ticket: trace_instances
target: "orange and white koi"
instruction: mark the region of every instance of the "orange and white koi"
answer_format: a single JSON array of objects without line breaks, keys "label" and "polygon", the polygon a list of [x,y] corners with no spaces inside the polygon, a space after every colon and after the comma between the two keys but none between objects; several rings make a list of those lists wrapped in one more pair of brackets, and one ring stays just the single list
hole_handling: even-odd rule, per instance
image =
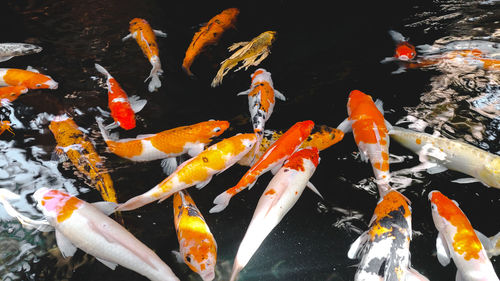
[{"label": "orange and white koi", "polygon": [[350,93],[347,105],[348,116],[337,128],[346,133],[352,130],[355,141],[359,149],[361,160],[371,163],[376,180],[377,185],[381,196],[390,189],[389,183],[390,179],[389,164],[389,139],[388,130],[391,126],[384,118],[382,104],[380,100],[373,102],[372,97],[358,90],[354,90]]},{"label": "orange and white koi", "polygon": [[500,70],[500,59],[490,58],[484,53],[478,49],[466,49],[464,50],[456,50],[448,51],[443,53],[430,55],[421,57],[415,62],[411,62],[404,64],[408,68],[419,68],[426,67],[438,64],[444,62],[451,62],[456,61],[461,64],[463,64],[480,67],[486,70],[492,70],[496,71]]},{"label": "orange and white koi", "polygon": [[393,281],[405,281],[410,280],[419,281],[427,281],[429,280],[411,267],[410,256],[410,243],[412,236],[411,210],[408,199],[400,193],[394,190],[390,190],[380,199],[374,211],[368,230],[361,234],[351,246],[348,252],[349,259],[361,259],[354,278],[355,281],[378,281],[382,280]]},{"label": "orange and white koi", "polygon": [[307,121],[298,122],[290,128],[272,145],[269,148],[263,156],[256,161],[253,165],[243,176],[235,186],[218,195],[214,200],[215,205],[210,211],[210,213],[215,213],[224,210],[232,197],[246,188],[251,188],[256,182],[259,176],[271,170],[275,174],[280,169],[284,162],[286,160],[297,150],[310,134],[314,126],[314,122],[310,120],[305,120]]},{"label": "orange and white koi", "polygon": [[406,38],[400,33],[390,29],[389,33],[390,35],[397,45],[396,45],[394,57],[400,60],[404,61],[408,61],[413,59],[416,57],[417,53],[414,46],[412,44],[408,43],[408,38]]},{"label": "orange and white koi", "polygon": [[13,86],[1,87],[0,90],[0,106],[4,106],[7,105],[15,100],[22,94],[24,94],[28,92],[28,88],[22,85],[18,86]]},{"label": "orange and white koi", "polygon": [[300,197],[310,178],[313,174],[319,162],[319,153],[317,148],[305,148],[295,152],[279,170],[269,183],[259,200],[250,223],[243,239],[240,244],[239,248],[234,261],[230,281],[235,281],[239,273],[246,265],[268,235],[280,222],[287,213],[294,205]]},{"label": "orange and white koi", "polygon": [[187,126],[183,126],[148,135],[141,135],[136,138],[128,139],[112,139],[108,134],[101,121],[97,120],[100,130],[108,148],[111,152],[123,158],[138,162],[158,160],[159,159],[165,159],[162,165],[165,169],[167,174],[171,174],[178,166],[175,157],[188,153],[192,158],[202,152],[211,141],[212,138],[220,136],[229,126],[229,122],[225,121],[211,120]]},{"label": "orange and white koi", "polygon": [[103,162],[90,141],[86,139],[85,135],[79,128],[77,124],[69,117],[65,115],[56,116],[50,123],[49,128],[53,134],[57,143],[56,152],[61,155],[66,154],[77,170],[88,178],[93,186],[98,190],[105,201],[117,202],[115,190],[110,175],[101,169],[103,166]]},{"label": "orange and white koi", "polygon": [[199,274],[203,281],[209,281],[215,279],[215,268],[217,257],[217,245],[213,235],[199,210],[196,206],[195,203],[187,191],[180,191],[175,193],[173,198],[174,220],[177,235],[179,243],[180,252],[176,254],[195,272]]},{"label": "orange and white koi", "polygon": [[106,76],[106,83],[108,91],[108,106],[110,109],[112,118],[113,118],[116,125],[121,127],[126,130],[134,129],[136,125],[135,113],[139,112],[146,104],[147,100],[139,100],[137,96],[133,96],[129,99],[126,93],[119,84],[114,77],[112,77],[108,71],[103,67],[96,63],[95,66],[97,71]]},{"label": "orange and white koi", "polygon": [[8,68],[0,68],[0,86],[24,86],[30,89],[57,89],[59,84],[49,76],[41,74],[32,68],[27,68],[31,70],[16,69]]},{"label": "orange and white koi", "polygon": [[227,59],[221,62],[221,66],[211,84],[212,88],[221,84],[224,76],[241,61],[243,61],[243,65],[234,71],[238,71],[243,68],[248,69],[249,66],[258,66],[270,53],[270,49],[271,45],[275,39],[276,35],[276,31],[266,31],[253,39],[249,42],[241,42],[233,44],[229,47],[229,51],[233,51],[240,47],[240,49],[236,51]]},{"label": "orange and white koi", "polygon": [[248,95],[249,110],[254,131],[258,136],[258,139],[254,149],[258,150],[260,148],[260,144],[262,140],[265,124],[273,112],[276,97],[284,102],[286,100],[285,96],[273,87],[273,82],[271,78],[271,74],[262,68],[258,68],[251,76],[251,85],[250,89],[239,93],[236,95]]},{"label": "orange and white koi", "polygon": [[37,207],[41,209],[48,222],[55,228],[57,244],[64,258],[73,256],[78,248],[91,255],[108,267],[114,270],[118,264],[142,275],[153,281],[175,281],[179,280],[168,266],[154,252],[135,237],[121,225],[107,216],[114,211],[116,204],[111,202],[99,202],[90,204],[84,201],[59,190],[44,188],[40,188],[32,195],[38,203]]},{"label": "orange and white koi", "polygon": [[[471,224],[456,202],[451,200],[440,192],[435,190],[430,192],[428,196],[431,203],[433,220],[438,233],[436,244],[437,256],[441,265],[447,266],[452,258],[457,268],[456,280],[472,281],[499,280],[485,250],[485,244],[489,244],[489,239],[479,232],[474,230]],[[484,245],[481,241],[485,241]]]},{"label": "orange and white koi", "polygon": [[223,140],[209,147],[198,155],[186,161],[179,166],[176,171],[160,183],[147,192],[132,198],[123,204],[119,205],[118,210],[128,211],[138,208],[157,200],[163,201],[176,192],[190,187],[195,185],[199,190],[209,183],[214,175],[223,172],[242,158],[252,148],[256,141],[256,134],[239,134]]},{"label": "orange and white koi", "polygon": [[183,61],[182,68],[188,75],[193,76],[193,74],[190,69],[192,64],[195,59],[206,47],[217,43],[225,31],[231,28],[235,28],[236,19],[240,11],[236,8],[230,8],[225,10],[215,16],[206,24],[199,29],[199,31],[195,33],[191,42],[187,50]]},{"label": "orange and white koi", "polygon": [[[321,151],[335,144],[343,139],[344,133],[340,130],[324,125],[315,125],[309,136],[302,144],[300,148],[314,147]],[[258,150],[252,150],[239,161],[238,164],[244,166],[252,166],[252,163],[255,158],[259,160],[269,147],[283,135],[284,131],[264,130],[262,141]]]},{"label": "orange and white koi", "polygon": [[9,60],[10,59],[15,56],[20,56],[33,54],[38,53],[42,51],[42,47],[36,45],[24,43],[0,43],[0,62]]},{"label": "orange and white koi", "polygon": [[149,76],[147,77],[145,81],[151,78],[151,80],[148,86],[148,89],[151,93],[161,87],[161,82],[159,77],[163,72],[161,65],[158,46],[156,40],[156,36],[162,37],[166,37],[168,35],[161,31],[157,30],[153,30],[149,24],[145,19],[135,18],[130,21],[130,25],[129,29],[130,33],[121,40],[124,41],[130,38],[134,38],[136,40],[142,51],[152,65],[152,69]]},{"label": "orange and white koi", "polygon": [[4,133],[2,132],[8,131],[13,135],[15,135],[14,131],[12,130],[10,121],[1,121],[0,124],[0,135]]}]

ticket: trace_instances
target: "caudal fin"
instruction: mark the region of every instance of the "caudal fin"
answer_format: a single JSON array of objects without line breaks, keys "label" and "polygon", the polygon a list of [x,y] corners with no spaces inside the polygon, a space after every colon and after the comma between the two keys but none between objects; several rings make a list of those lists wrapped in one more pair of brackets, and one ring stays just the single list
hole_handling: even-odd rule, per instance
[{"label": "caudal fin", "polygon": [[103,67],[100,65],[96,63],[95,62],[95,67],[97,71],[106,76],[111,76],[107,70]]},{"label": "caudal fin", "polygon": [[217,196],[214,200],[213,203],[216,205],[208,211],[211,213],[216,213],[220,212],[225,209],[228,205],[230,200],[232,197],[233,196],[226,191]]},{"label": "caudal fin", "polygon": [[119,211],[128,211],[136,209],[141,207],[154,201],[158,199],[158,198],[153,197],[148,194],[149,192],[133,197],[124,203],[120,204],[116,210]]},{"label": "caudal fin", "polygon": [[154,58],[154,56],[151,60],[152,68],[150,74],[145,80],[145,82],[149,79],[151,78],[151,81],[149,82],[148,89],[151,92],[155,91],[159,88],[161,87],[161,82],[159,78],[160,75],[162,75],[163,71],[161,68],[161,65],[158,57]]},{"label": "caudal fin", "polygon": [[211,84],[211,87],[215,87],[221,84],[224,76],[228,73],[230,69],[234,68],[236,66],[236,62],[230,59],[225,59],[221,64],[221,66]]}]

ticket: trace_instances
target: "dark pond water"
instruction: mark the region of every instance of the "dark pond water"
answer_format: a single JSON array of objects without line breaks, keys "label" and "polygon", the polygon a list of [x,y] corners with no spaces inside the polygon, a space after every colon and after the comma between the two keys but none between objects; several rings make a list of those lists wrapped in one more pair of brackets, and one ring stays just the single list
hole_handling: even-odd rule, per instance
[{"label": "dark pond water", "polygon": [[[463,140],[493,153],[500,154],[500,77],[498,72],[444,65],[392,74],[399,67],[395,64],[381,64],[380,60],[393,55],[394,43],[387,33],[391,29],[399,31],[417,45],[476,39],[500,42],[500,3],[495,1],[381,1],[366,3],[351,0],[346,3],[281,1],[235,3],[231,1],[202,2],[143,0],[76,1],[58,0],[3,1],[0,10],[1,42],[34,42],[45,49],[39,54],[16,58],[1,63],[0,67],[25,68],[30,65],[53,77],[60,85],[55,91],[33,91],[13,103],[18,124],[14,136],[6,133],[0,136],[1,167],[10,173],[0,184],[28,198],[15,205],[33,217],[41,217],[28,197],[37,187],[65,188],[88,202],[100,201],[99,194],[77,175],[69,162],[59,163],[52,158],[55,141],[46,124],[30,122],[42,113],[56,114],[67,113],[88,132],[112,177],[120,203],[149,189],[165,178],[159,161],[132,163],[107,152],[94,118],[99,112],[96,107],[107,108],[107,94],[94,67],[95,62],[105,66],[128,93],[148,100],[146,107],[138,115],[137,129],[126,132],[118,128],[121,137],[131,137],[212,119],[229,120],[232,126],[222,137],[251,131],[247,100],[235,94],[249,88],[251,74],[256,68],[229,73],[218,88],[211,88],[210,83],[218,69],[218,64],[229,55],[225,49],[234,42],[247,41],[266,30],[276,30],[278,34],[270,56],[259,65],[271,72],[275,87],[289,99],[285,102],[278,101],[266,128],[284,130],[298,121],[310,119],[316,123],[336,127],[346,116],[347,95],[355,88],[384,101],[385,119],[394,124],[401,120],[410,120],[400,126],[426,127],[427,132],[437,131],[444,136]],[[321,153],[321,162],[311,180],[324,196],[324,201],[308,190],[265,241],[240,275],[240,280],[353,280],[358,261],[346,258],[349,246],[367,226],[378,200],[371,167],[356,157],[357,148],[351,133],[344,140]],[[435,188],[458,201],[474,227],[490,237],[500,231],[500,191],[478,183],[462,184],[450,182],[465,175],[450,171],[430,176],[426,171],[403,177],[412,182],[400,190],[412,201],[414,237],[411,244],[412,266],[431,280],[454,280],[456,266],[441,267],[435,255],[436,230],[432,221],[427,193]],[[9,220],[0,208],[0,276],[5,280],[145,280],[142,276],[119,266],[114,272],[80,250],[70,261],[62,259],[56,246],[53,232],[43,233],[23,229],[17,222]],[[218,243],[217,280],[228,280],[234,257],[259,197],[272,176],[268,174],[262,176],[253,188],[238,195],[223,213],[208,214],[215,196],[238,181],[248,168],[236,165],[213,179],[203,190],[191,190],[191,195],[204,215]],[[164,260],[182,280],[202,280],[185,265],[177,262],[171,251],[178,249],[173,220],[171,199],[161,204],[151,204],[135,211],[124,213],[125,226]],[[224,9],[237,6],[241,11],[236,30],[228,30],[219,43],[197,58],[192,67],[197,79],[190,79],[180,70],[184,53],[199,26]],[[150,71],[150,65],[134,41],[120,41],[128,32],[128,22],[135,17],[146,18],[154,28],[169,33],[167,38],[158,40],[161,59],[165,71],[159,92],[149,93],[143,81]],[[403,162],[390,164],[392,172],[418,165],[418,157],[392,141],[390,153],[403,158]],[[496,271],[500,273],[500,259],[491,258]],[[2,108],[2,117],[8,118],[8,111]]]}]

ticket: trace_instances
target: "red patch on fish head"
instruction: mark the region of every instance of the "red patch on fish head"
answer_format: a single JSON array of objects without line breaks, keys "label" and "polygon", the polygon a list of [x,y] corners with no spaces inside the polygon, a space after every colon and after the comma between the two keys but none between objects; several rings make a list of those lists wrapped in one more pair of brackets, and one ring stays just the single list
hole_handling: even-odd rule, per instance
[{"label": "red patch on fish head", "polygon": [[72,213],[82,205],[82,201],[75,197],[61,191],[57,190],[48,190],[47,192],[43,193],[42,197],[38,199],[40,204],[45,210],[49,212],[53,212],[56,216],[58,223],[62,222],[68,218],[71,217]]},{"label": "red patch on fish head", "polygon": [[299,128],[304,139],[308,137],[314,127],[314,122],[310,120],[305,120],[307,121],[304,121],[296,123],[296,124]]},{"label": "red patch on fish head", "polygon": [[401,60],[410,60],[416,57],[416,52],[415,47],[407,42],[402,42],[398,44],[395,51],[395,57]]},{"label": "red patch on fish head", "polygon": [[369,101],[373,102],[371,96],[367,95],[362,92],[358,90],[354,90],[350,92],[347,105],[348,115],[351,115],[351,112],[362,103],[369,102]]},{"label": "red patch on fish head", "polygon": [[304,160],[307,159],[311,161],[314,165],[316,168],[319,163],[319,153],[317,148],[313,147],[314,148],[307,148],[299,150],[290,156],[289,160],[286,162],[284,166],[298,171],[304,171],[305,169],[303,165],[304,165]]},{"label": "red patch on fish head", "polygon": [[264,73],[265,70],[261,68],[257,69],[251,76],[251,77],[252,83],[254,79],[259,75],[263,73]]}]

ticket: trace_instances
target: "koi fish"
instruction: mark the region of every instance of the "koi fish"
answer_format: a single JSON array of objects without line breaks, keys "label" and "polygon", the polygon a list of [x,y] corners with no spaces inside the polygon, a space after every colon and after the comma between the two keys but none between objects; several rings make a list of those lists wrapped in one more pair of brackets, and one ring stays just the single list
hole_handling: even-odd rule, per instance
[{"label": "koi fish", "polygon": [[161,64],[159,56],[159,50],[156,41],[156,36],[162,37],[166,37],[168,35],[161,31],[157,30],[153,30],[147,21],[143,19],[139,18],[133,18],[130,22],[129,34],[122,39],[122,42],[130,38],[134,38],[139,45],[142,51],[148,59],[152,65],[152,69],[149,76],[147,77],[145,81],[151,78],[151,80],[148,86],[148,89],[151,93],[161,87],[161,82],[158,76],[162,75],[163,71],[161,68]]},{"label": "koi fish", "polygon": [[233,44],[228,48],[230,52],[240,48],[240,49],[236,51],[227,59],[221,62],[221,66],[211,84],[212,87],[215,87],[222,83],[222,80],[225,75],[241,61],[243,61],[243,65],[234,71],[238,71],[243,68],[248,69],[249,66],[258,66],[270,53],[270,49],[271,45],[275,39],[276,33],[275,31],[266,31],[253,39],[249,42],[241,42]]},{"label": "koi fish", "polygon": [[474,230],[469,221],[456,202],[451,200],[440,192],[435,190],[429,193],[429,199],[431,202],[432,212],[432,216],[435,226],[438,231],[438,236],[436,242],[437,256],[439,261],[442,266],[448,265],[451,257],[455,263],[457,270],[456,280],[472,281],[477,280],[499,280],[489,259],[481,240],[489,243],[489,239],[482,234]]},{"label": "koi fish", "polygon": [[24,94],[28,92],[28,88],[26,86],[20,85],[18,86],[13,86],[1,87],[0,90],[0,106],[3,106],[12,102],[18,98],[21,94]]},{"label": "koi fish", "polygon": [[379,192],[381,196],[390,189],[389,183],[390,179],[389,164],[389,139],[388,130],[391,126],[384,118],[382,104],[380,100],[373,102],[372,97],[354,89],[350,94],[347,105],[348,116],[337,128],[346,133],[352,130],[355,141],[359,149],[361,160],[366,162],[370,161],[372,166]]},{"label": "koi fish", "polygon": [[139,100],[137,96],[133,96],[129,99],[125,91],[121,87],[114,77],[113,78],[107,70],[100,65],[96,63],[95,66],[97,71],[106,76],[106,81],[108,92],[108,105],[110,109],[112,116],[116,125],[121,127],[126,130],[134,129],[136,125],[135,113],[139,112],[146,105],[147,101],[145,100]]},{"label": "koi fish", "polygon": [[13,135],[15,135],[14,131],[12,130],[10,121],[1,121],[0,124],[0,135],[7,130],[8,131]]},{"label": "koi fish", "polygon": [[37,205],[51,225],[55,228],[57,244],[64,258],[73,256],[78,248],[95,257],[105,265],[113,270],[119,265],[134,271],[154,281],[175,281],[179,280],[168,266],[154,252],[135,237],[117,222],[107,216],[114,211],[116,204],[111,202],[99,202],[90,204],[84,201],[59,190],[44,188],[40,188],[32,195],[38,203]]},{"label": "koi fish", "polygon": [[408,43],[408,38],[406,38],[400,33],[396,31],[390,29],[389,33],[392,38],[396,43],[396,47],[394,57],[398,59],[398,60],[407,61],[414,59],[416,57],[417,53],[414,46],[412,44]]},{"label": "koi fish", "polygon": [[106,172],[98,168],[104,165],[91,142],[87,139],[76,123],[69,117],[65,115],[57,116],[50,123],[49,128],[53,134],[57,144],[56,151],[59,155],[66,154],[78,171],[90,179],[91,183],[101,194],[102,198],[106,201],[117,202],[115,191],[110,175]]},{"label": "koi fish", "polygon": [[20,56],[33,54],[38,53],[42,51],[42,47],[36,45],[24,43],[0,43],[0,62],[9,60],[10,59],[15,56]]},{"label": "koi fish", "polygon": [[[300,148],[314,147],[321,151],[335,144],[343,139],[344,133],[340,130],[324,125],[315,125],[309,136],[302,144]],[[244,166],[252,166],[252,162],[255,158],[260,159],[270,146],[282,136],[284,132],[280,131],[268,130],[264,130],[262,141],[258,150],[252,150],[239,161],[238,164]]]},{"label": "koi fish", "polygon": [[448,169],[463,173],[473,177],[455,180],[454,182],[461,183],[467,183],[479,181],[488,186],[500,188],[500,156],[494,154],[483,150],[469,144],[456,140],[452,140],[406,129],[394,126],[389,133],[392,138],[402,145],[420,156],[421,161],[435,164],[427,170],[430,174],[438,173]]},{"label": "koi fish", "polygon": [[225,31],[231,28],[235,28],[236,19],[240,11],[236,8],[230,8],[225,10],[215,16],[206,24],[200,28],[198,32],[196,32],[187,50],[183,61],[182,68],[189,76],[194,76],[190,69],[192,64],[195,59],[206,47],[217,43]]},{"label": "koi fish", "polygon": [[266,152],[243,176],[235,186],[218,195],[214,200],[215,206],[208,212],[212,213],[216,213],[225,209],[229,203],[230,199],[235,195],[248,187],[250,189],[256,182],[259,176],[271,170],[275,174],[280,169],[284,162],[286,160],[297,150],[310,134],[314,126],[314,122],[308,119],[307,121],[297,122],[272,145],[269,148]]},{"label": "koi fish", "polygon": [[198,123],[193,125],[183,126],[149,135],[141,135],[136,138],[130,139],[112,139],[108,134],[101,121],[97,120],[100,130],[108,148],[111,152],[123,158],[138,162],[158,160],[159,159],[165,159],[162,165],[165,169],[167,174],[171,174],[177,167],[176,157],[186,153],[193,157],[201,153],[211,141],[212,138],[220,136],[229,126],[229,122],[225,121],[216,121],[212,120]]},{"label": "koi fish", "polygon": [[174,221],[180,249],[179,257],[195,272],[199,274],[204,281],[209,281],[215,279],[215,268],[217,256],[217,244],[204,218],[187,191],[180,191],[175,193],[173,199]]},{"label": "koi fish", "polygon": [[235,281],[239,273],[246,265],[268,235],[294,205],[300,197],[310,178],[313,174],[319,162],[319,153],[317,148],[305,148],[295,152],[279,170],[269,183],[259,200],[252,218],[244,237],[240,244],[239,248],[234,261],[230,281]]},{"label": "koi fish", "polygon": [[455,60],[462,64],[473,65],[482,68],[486,70],[493,70],[497,71],[500,70],[500,59],[488,58],[487,55],[478,49],[472,49],[470,50],[458,50],[448,51],[440,54],[436,54],[427,56],[423,56],[415,62],[407,63],[406,67],[411,69],[414,68],[421,68],[439,64],[443,62],[451,62]]},{"label": "koi fish", "polygon": [[0,68],[0,86],[24,86],[30,89],[57,89],[59,84],[49,76],[41,74],[32,68],[28,68],[32,70],[27,70],[7,68]]},{"label": "koi fish", "polygon": [[251,76],[252,81],[250,89],[239,93],[236,95],[248,95],[249,110],[254,131],[258,136],[258,139],[254,149],[258,150],[263,137],[265,123],[269,118],[273,112],[275,101],[275,97],[283,101],[286,100],[285,96],[274,88],[270,73],[262,68],[258,68]]},{"label": "koi fish", "polygon": [[157,200],[163,201],[176,192],[195,185],[199,190],[211,181],[213,175],[221,173],[230,167],[243,157],[253,146],[256,142],[256,138],[255,134],[239,134],[223,140],[209,147],[197,156],[186,161],[179,166],[176,171],[160,183],[147,192],[132,198],[120,205],[117,209],[124,211],[133,210]]},{"label": "koi fish", "polygon": [[394,190],[389,190],[379,201],[374,211],[368,230],[361,234],[350,247],[348,254],[349,259],[361,259],[356,273],[354,279],[356,281],[374,281],[385,280],[398,281],[415,280],[427,281],[429,280],[411,267],[410,258],[410,241],[412,237],[411,214],[411,210],[408,199],[400,193]]}]

